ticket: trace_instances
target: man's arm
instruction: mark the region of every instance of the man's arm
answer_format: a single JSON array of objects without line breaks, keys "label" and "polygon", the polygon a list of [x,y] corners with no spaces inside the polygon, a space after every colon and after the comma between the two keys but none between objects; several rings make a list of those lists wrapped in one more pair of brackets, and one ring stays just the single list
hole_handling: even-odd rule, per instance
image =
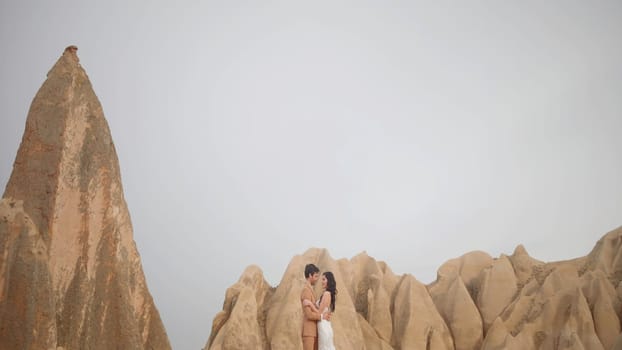
[{"label": "man's arm", "polygon": [[[311,306],[305,306],[303,303],[303,312],[306,318],[310,320],[314,320],[317,321],[321,319],[321,315],[318,311],[313,310]],[[301,302],[302,304],[305,299],[309,300],[312,300],[312,295],[310,295],[310,291],[309,290],[305,288],[303,291],[301,298]]]},{"label": "man's arm", "polygon": [[303,305],[304,306],[308,306],[312,308],[314,312],[319,312],[319,310],[315,304],[313,303],[308,299],[305,299],[302,301]]}]

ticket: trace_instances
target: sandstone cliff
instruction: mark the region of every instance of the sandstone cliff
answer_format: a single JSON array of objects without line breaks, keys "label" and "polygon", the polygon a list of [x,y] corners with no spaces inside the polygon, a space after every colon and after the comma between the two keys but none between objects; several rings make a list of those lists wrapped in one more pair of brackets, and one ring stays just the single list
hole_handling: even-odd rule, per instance
[{"label": "sandstone cliff", "polygon": [[147,288],[139,256],[134,242],[130,218],[124,198],[117,156],[101,106],[78,59],[75,47],[68,47],[50,71],[46,80],[33,100],[27,119],[25,131],[14,165],[13,171],[0,204],[0,349],[169,349],[170,345],[158,312]]},{"label": "sandstone cliff", "polygon": [[336,308],[332,321],[337,349],[359,350],[418,349],[480,349],[484,350],[511,349],[622,349],[621,318],[622,312],[622,227],[605,235],[587,257],[566,261],[546,263],[531,258],[523,246],[518,246],[512,255],[494,258],[483,252],[472,252],[447,262],[439,268],[436,281],[426,286],[410,275],[396,276],[386,264],[362,253],[351,259],[334,260],[325,249],[313,249],[293,258],[278,286],[274,289],[264,280],[261,270],[254,266],[247,269],[236,284],[227,290],[223,311],[215,317],[211,334],[205,348],[211,350],[254,349],[290,350],[302,349],[300,334],[302,314],[299,297],[304,281],[302,274],[305,264],[314,263],[323,271],[333,271],[339,291]]}]

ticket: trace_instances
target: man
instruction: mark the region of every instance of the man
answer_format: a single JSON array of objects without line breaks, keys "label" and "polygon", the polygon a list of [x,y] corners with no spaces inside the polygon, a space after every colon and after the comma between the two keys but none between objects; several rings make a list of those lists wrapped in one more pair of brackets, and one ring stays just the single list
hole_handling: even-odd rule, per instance
[{"label": "man", "polygon": [[[301,294],[301,303],[303,310],[302,338],[303,346],[303,350],[318,350],[318,342],[317,323],[321,318],[321,314],[313,309],[311,306],[305,306],[303,302],[305,299],[311,301],[314,305],[316,302],[313,287],[320,277],[319,268],[313,264],[306,264],[304,273],[306,281]],[[330,314],[325,318],[330,319]]]}]

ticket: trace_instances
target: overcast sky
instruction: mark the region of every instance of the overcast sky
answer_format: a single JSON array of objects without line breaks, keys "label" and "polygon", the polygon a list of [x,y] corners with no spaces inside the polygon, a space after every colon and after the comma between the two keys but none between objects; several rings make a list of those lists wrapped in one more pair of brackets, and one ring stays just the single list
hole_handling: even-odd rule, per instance
[{"label": "overcast sky", "polygon": [[259,264],[272,286],[277,284],[292,257],[312,247],[326,247],[334,258],[350,258],[362,251],[388,263],[396,273],[409,273],[428,284],[444,261],[478,249],[493,255],[510,254],[521,242],[532,256],[547,261],[585,256],[600,237],[622,223],[622,1],[432,1],[325,1],[4,1],[0,5],[0,188],[6,185],[24,128],[28,108],[47,73],[67,45],[74,44],[103,106],[118,153],[126,196],[147,281],[175,349],[200,349],[209,337],[213,317],[222,307],[225,291],[249,264]]}]

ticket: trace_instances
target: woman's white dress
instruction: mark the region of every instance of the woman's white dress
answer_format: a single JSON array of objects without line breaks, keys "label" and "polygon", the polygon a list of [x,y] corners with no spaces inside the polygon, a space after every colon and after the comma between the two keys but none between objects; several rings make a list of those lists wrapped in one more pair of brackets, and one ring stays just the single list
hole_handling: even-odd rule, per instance
[{"label": "woman's white dress", "polygon": [[[333,331],[332,327],[331,322],[327,320],[322,319],[317,323],[318,333],[318,350],[336,350],[333,342]],[[330,310],[326,307],[322,314],[323,315]]]}]

